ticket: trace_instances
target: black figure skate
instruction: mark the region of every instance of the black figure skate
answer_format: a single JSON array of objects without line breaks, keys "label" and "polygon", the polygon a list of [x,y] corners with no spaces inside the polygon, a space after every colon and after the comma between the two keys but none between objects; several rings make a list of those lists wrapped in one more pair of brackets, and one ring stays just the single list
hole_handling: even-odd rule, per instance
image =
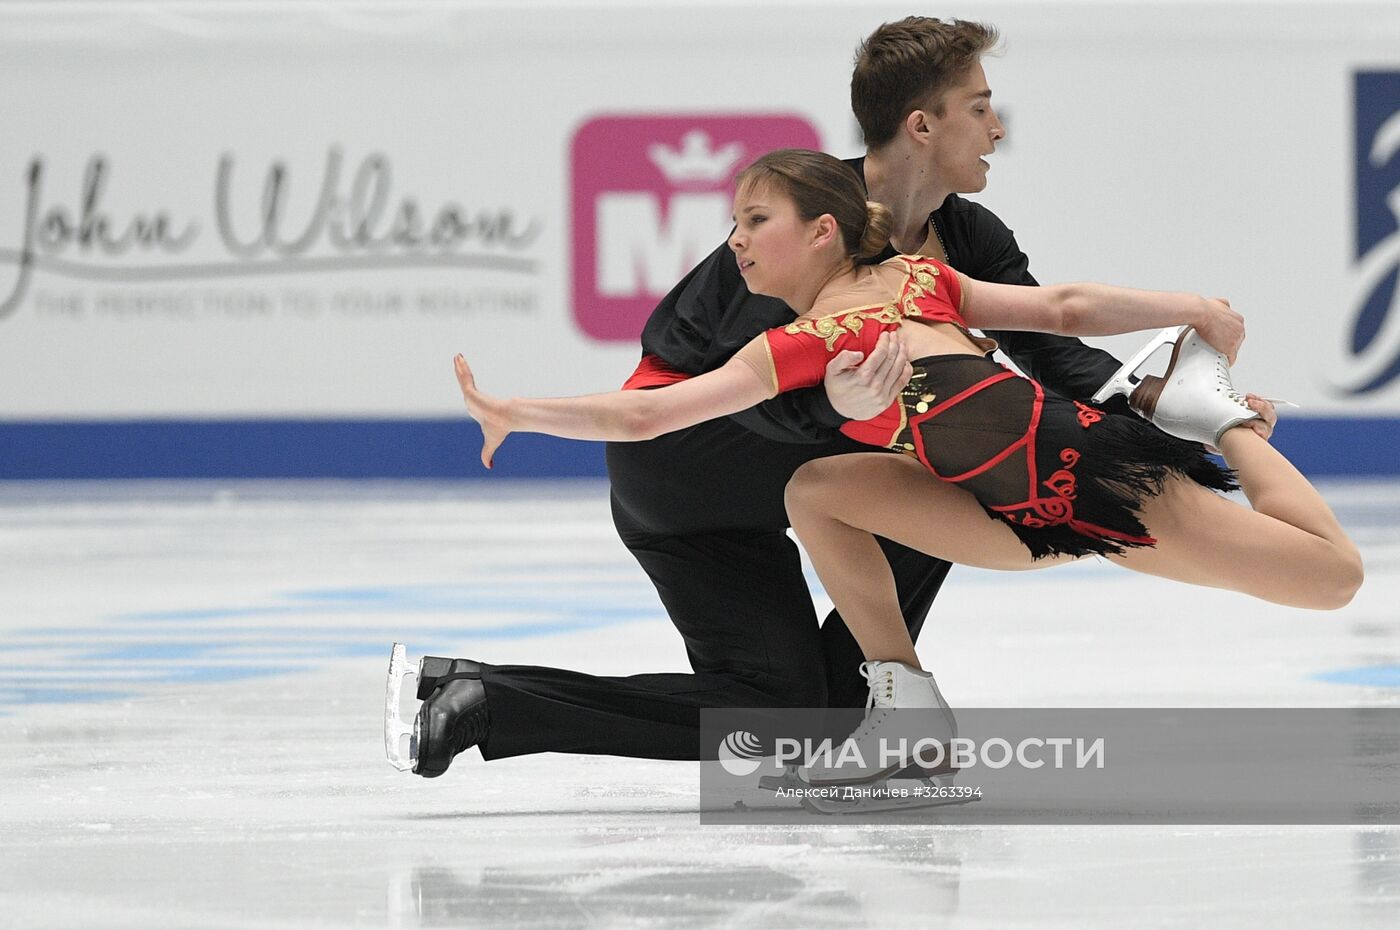
[{"label": "black figure skate", "polygon": [[[421,659],[416,668],[408,666],[404,644],[395,643],[392,648],[385,700],[385,745],[388,762],[401,771],[411,771],[424,777],[435,777],[446,772],[456,754],[484,741],[489,729],[489,716],[479,663],[470,660],[428,656]],[[422,703],[410,723],[400,714],[405,683]]]}]

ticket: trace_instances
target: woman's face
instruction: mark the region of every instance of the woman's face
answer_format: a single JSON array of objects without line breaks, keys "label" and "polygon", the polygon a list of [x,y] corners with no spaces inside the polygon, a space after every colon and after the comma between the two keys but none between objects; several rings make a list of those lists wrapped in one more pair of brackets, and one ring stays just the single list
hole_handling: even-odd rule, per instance
[{"label": "woman's face", "polygon": [[809,276],[809,265],[814,259],[815,221],[802,221],[793,200],[776,185],[760,181],[742,185],[736,193],[733,214],[736,225],[728,244],[735,254],[741,274],[751,292],[787,300]]}]

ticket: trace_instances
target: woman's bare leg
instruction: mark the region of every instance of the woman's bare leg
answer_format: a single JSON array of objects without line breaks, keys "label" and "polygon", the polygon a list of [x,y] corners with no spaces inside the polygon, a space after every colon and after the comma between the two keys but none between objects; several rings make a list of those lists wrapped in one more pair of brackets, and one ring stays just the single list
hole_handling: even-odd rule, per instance
[{"label": "woman's bare leg", "polygon": [[1237,470],[1242,489],[1254,509],[1245,508],[1185,479],[1172,479],[1162,494],[1146,503],[1141,519],[1158,541],[1156,548],[1132,550],[1113,560],[1135,570],[1196,584],[1235,590],[1275,603],[1318,609],[1335,609],[1348,603],[1362,582],[1363,568],[1359,553],[1319,493],[1287,459],[1250,428],[1241,425],[1221,436],[1221,450],[1229,464]]},{"label": "woman's bare leg", "polygon": [[970,493],[937,479],[913,458],[882,453],[844,455],[811,461],[800,468],[787,486],[786,502],[789,518],[825,587],[869,661],[897,661],[921,668],[901,615],[892,572],[872,534],[877,534],[933,556],[964,565],[1005,570],[1040,568],[1073,560],[1068,557],[1034,560],[1010,528],[990,518]]},{"label": "woman's bare leg", "polygon": [[[892,575],[872,533],[955,563],[1000,570],[1020,570],[1047,567],[1074,560],[1068,556],[1034,560],[1010,528],[989,517],[969,493],[940,481],[909,457],[875,453],[832,457],[805,464],[788,484],[786,500],[790,519],[827,590],[869,660],[893,660],[920,667],[900,614]],[[1253,511],[1183,478],[1170,479],[1161,495],[1148,501],[1141,518],[1159,544],[1110,558],[1133,570],[1194,584],[1229,589],[1290,606],[1332,610],[1348,603],[1363,580],[1360,554],[1314,487],[1254,430],[1242,425],[1220,438],[1226,460],[1237,472]]]}]

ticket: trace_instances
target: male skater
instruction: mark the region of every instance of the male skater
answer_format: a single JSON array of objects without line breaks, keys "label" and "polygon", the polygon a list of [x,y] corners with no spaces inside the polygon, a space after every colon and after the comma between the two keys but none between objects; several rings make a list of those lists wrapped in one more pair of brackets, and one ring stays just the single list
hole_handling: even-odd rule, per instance
[{"label": "male skater", "polygon": [[[546,751],[674,759],[701,759],[699,712],[703,707],[862,706],[867,688],[857,673],[862,656],[840,617],[834,612],[819,626],[784,512],[783,489],[798,466],[812,458],[866,449],[836,432],[844,420],[869,418],[886,408],[909,375],[907,361],[899,345],[884,345],[856,368],[852,359],[833,361],[824,387],[784,394],[754,409],[645,442],[607,445],[613,517],[621,538],[651,578],[674,625],[684,638],[693,672],[601,677],[552,668],[488,665],[465,659],[424,659],[419,691],[417,774],[432,778],[445,772],[456,753],[477,744],[486,760]],[[901,251],[940,258],[975,279],[1035,285],[1011,231],[991,212],[958,196],[985,188],[990,155],[1003,134],[980,61],[998,39],[993,27],[913,16],[878,28],[859,48],[852,80],[852,107],[864,133],[866,156],[849,162],[865,180],[870,199],[890,206],[895,218],[892,247],[875,262]],[[722,245],[681,281],[655,310],[642,333],[643,360],[627,386],[645,388],[717,368],[758,332],[793,320],[793,312],[778,300],[748,294],[728,245]],[[1117,360],[1067,337],[996,331],[1001,347],[1024,372],[1066,396],[1086,399],[1118,370]],[[911,637],[916,637],[950,564],[885,541]]]}]

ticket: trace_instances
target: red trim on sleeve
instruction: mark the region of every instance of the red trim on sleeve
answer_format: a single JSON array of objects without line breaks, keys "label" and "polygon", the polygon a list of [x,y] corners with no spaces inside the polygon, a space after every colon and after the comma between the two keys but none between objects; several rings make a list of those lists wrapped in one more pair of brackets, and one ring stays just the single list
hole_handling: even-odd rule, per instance
[{"label": "red trim on sleeve", "polygon": [[690,379],[690,375],[673,368],[657,356],[645,354],[634,372],[622,385],[623,390],[643,389],[663,386]]}]

